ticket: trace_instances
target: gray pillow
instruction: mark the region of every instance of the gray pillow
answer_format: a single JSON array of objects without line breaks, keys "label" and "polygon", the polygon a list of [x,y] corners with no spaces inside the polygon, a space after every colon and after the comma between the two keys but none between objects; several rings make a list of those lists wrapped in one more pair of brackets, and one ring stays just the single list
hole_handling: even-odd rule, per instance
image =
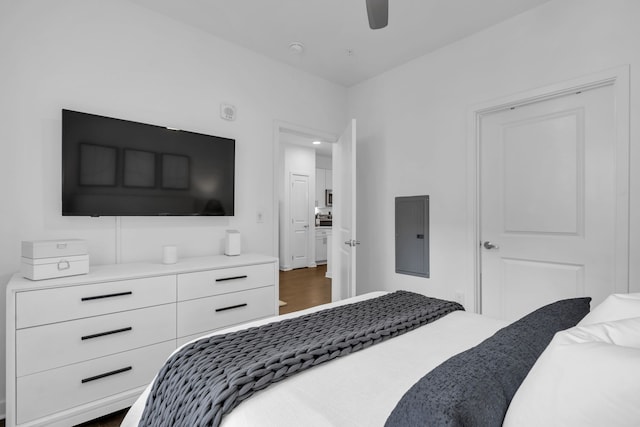
[{"label": "gray pillow", "polygon": [[501,426],[511,399],[537,359],[557,332],[575,326],[589,311],[591,297],[562,300],[545,306],[502,329],[475,347],[452,357],[423,377],[406,392],[386,421],[385,427],[408,426],[427,426],[431,427],[450,426],[476,426],[480,427]]}]

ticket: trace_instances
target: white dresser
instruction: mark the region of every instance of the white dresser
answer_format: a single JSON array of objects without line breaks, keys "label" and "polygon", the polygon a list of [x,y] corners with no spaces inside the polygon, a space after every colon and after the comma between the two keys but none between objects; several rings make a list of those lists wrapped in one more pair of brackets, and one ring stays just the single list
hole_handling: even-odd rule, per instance
[{"label": "white dresser", "polygon": [[186,259],[172,265],[144,263],[92,266],[89,274],[33,282],[15,274],[7,286],[6,376],[7,380],[6,426],[71,426],[129,406],[152,379],[167,357],[177,346],[208,332],[228,326],[278,314],[278,274],[276,258],[253,254],[229,257],[224,255]]}]

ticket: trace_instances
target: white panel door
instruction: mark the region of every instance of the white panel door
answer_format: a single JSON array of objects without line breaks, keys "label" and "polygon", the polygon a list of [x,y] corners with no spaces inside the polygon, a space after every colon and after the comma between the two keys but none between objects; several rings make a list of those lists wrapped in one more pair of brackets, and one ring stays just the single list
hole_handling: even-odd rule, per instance
[{"label": "white panel door", "polygon": [[309,175],[291,174],[290,179],[290,184],[291,188],[290,195],[291,231],[292,268],[302,268],[309,266],[309,250],[310,236],[309,219],[310,215],[309,192]]},{"label": "white panel door", "polygon": [[590,295],[596,304],[615,291],[616,217],[616,180],[614,91],[612,84],[601,87],[484,115],[480,123],[480,213],[482,314],[509,320],[514,320],[543,305],[559,299]]},{"label": "white panel door", "polygon": [[334,178],[333,183],[333,230],[332,248],[333,254],[331,258],[333,264],[331,268],[332,274],[332,302],[356,295],[356,247],[359,243],[356,239],[356,122],[353,118],[333,148],[332,157]]}]

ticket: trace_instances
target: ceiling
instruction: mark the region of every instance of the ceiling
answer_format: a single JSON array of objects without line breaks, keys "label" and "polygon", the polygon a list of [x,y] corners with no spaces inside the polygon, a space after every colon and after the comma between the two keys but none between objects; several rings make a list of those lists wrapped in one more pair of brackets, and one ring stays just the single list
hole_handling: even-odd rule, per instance
[{"label": "ceiling", "polygon": [[[371,30],[368,25],[365,0],[128,0],[144,7],[205,31],[213,35],[344,86],[349,87],[439,48],[468,36],[550,0],[389,0],[389,25],[383,29]],[[288,46],[294,41],[304,44],[304,51],[300,54],[293,53]]]},{"label": "ceiling", "polygon": [[[328,157],[332,157],[332,142],[324,141],[319,138],[282,129],[281,128],[280,137],[280,143],[299,145],[305,147],[314,149],[317,155],[320,155]],[[320,144],[313,144],[314,141],[320,141]]]}]

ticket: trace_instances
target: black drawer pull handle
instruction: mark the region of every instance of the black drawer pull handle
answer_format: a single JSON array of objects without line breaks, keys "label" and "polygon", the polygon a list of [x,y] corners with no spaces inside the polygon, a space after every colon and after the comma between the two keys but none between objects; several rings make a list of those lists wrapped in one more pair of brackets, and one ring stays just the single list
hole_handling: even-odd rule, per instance
[{"label": "black drawer pull handle", "polygon": [[81,337],[81,340],[86,340],[100,337],[123,332],[130,331],[132,330],[132,327],[127,327],[123,328],[100,333],[93,334]]},{"label": "black drawer pull handle", "polygon": [[220,312],[233,309],[244,307],[248,305],[247,303],[242,303],[244,304],[241,304],[225,307],[217,309],[215,309],[215,312]]},{"label": "black drawer pull handle", "polygon": [[86,378],[81,380],[81,383],[85,383],[93,381],[107,377],[132,370],[132,366],[127,367],[108,372],[91,377]]},{"label": "black drawer pull handle", "polygon": [[240,275],[242,276],[235,276],[231,277],[223,278],[216,279],[216,282],[219,282],[233,280],[246,278],[249,276],[245,275]]},{"label": "black drawer pull handle", "polygon": [[132,295],[132,291],[127,291],[129,292],[123,292],[111,294],[101,295],[81,298],[81,301],[87,301],[101,299],[115,297],[128,295]]}]

